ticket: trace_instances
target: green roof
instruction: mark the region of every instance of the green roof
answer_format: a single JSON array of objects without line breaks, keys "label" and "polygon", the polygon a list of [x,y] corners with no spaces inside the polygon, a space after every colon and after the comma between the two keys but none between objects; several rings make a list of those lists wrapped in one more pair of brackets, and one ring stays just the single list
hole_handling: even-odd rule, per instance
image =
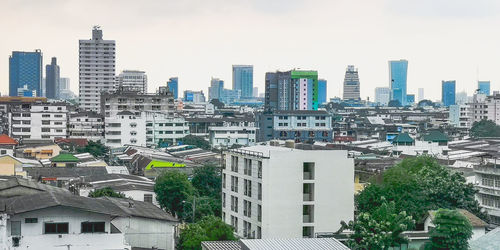
[{"label": "green roof", "polygon": [[145,169],[147,170],[151,170],[151,168],[182,168],[186,166],[185,164],[172,162],[167,162],[155,160],[152,160],[146,167]]},{"label": "green roof", "polygon": [[400,134],[394,138],[392,142],[395,143],[393,142],[400,143],[413,143],[414,141],[415,140],[411,138],[408,133],[402,133]]},{"label": "green roof", "polygon": [[291,73],[291,78],[312,78],[317,80],[318,76],[318,72],[317,71],[309,70],[292,70]]},{"label": "green roof", "polygon": [[60,154],[56,156],[51,158],[50,161],[53,162],[79,162],[80,160],[76,157],[71,154]]},{"label": "green roof", "polygon": [[424,141],[441,142],[445,141],[449,141],[449,139],[446,135],[439,131],[435,130],[434,131],[430,131],[429,134],[424,135],[423,138]]}]

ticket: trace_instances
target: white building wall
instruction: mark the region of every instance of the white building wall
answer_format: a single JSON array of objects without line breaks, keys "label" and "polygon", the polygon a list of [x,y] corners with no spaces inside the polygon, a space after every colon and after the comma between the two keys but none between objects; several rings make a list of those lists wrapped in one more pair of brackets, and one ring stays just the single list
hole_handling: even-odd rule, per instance
[{"label": "white building wall", "polygon": [[147,248],[151,249],[153,248],[171,250],[175,249],[174,235],[175,231],[175,224],[171,222],[138,217],[126,218],[120,217],[113,220],[113,224],[125,235],[125,241],[133,247]]}]

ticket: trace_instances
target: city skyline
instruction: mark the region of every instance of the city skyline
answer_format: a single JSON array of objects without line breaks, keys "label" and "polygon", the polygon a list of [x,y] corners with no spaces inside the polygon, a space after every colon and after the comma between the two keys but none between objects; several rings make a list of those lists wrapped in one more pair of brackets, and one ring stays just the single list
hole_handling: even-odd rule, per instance
[{"label": "city skyline", "polygon": [[[261,1],[232,3],[221,1],[212,5],[225,7],[219,13],[216,7],[198,6],[193,0],[180,3],[146,3],[140,9],[152,15],[148,17],[134,11],[133,2],[124,1],[120,6],[124,10],[109,17],[101,15],[115,6],[109,2],[102,3],[102,10],[84,18],[85,9],[91,6],[73,2],[69,3],[53,0],[44,5],[32,4],[27,8],[22,2],[7,1],[0,4],[1,27],[11,34],[0,42],[0,54],[6,58],[14,51],[33,51],[40,48],[45,56],[43,65],[48,64],[51,57],[57,57],[61,68],[61,77],[72,78],[72,90],[78,94],[78,39],[89,38],[89,31],[94,24],[102,25],[106,39],[117,40],[116,70],[135,69],[144,70],[150,80],[150,91],[165,85],[170,76],[179,76],[179,92],[189,89],[207,91],[211,76],[217,76],[227,81],[231,79],[231,65],[236,64],[249,64],[254,66],[254,86],[263,89],[265,72],[295,68],[318,70],[319,77],[329,81],[328,97],[340,96],[345,66],[355,64],[363,78],[360,98],[373,97],[375,87],[387,87],[387,61],[405,59],[409,61],[408,74],[408,93],[416,93],[419,86],[427,89],[429,99],[436,100],[440,98],[438,86],[442,79],[457,79],[457,91],[466,90],[470,96],[476,88],[477,80],[490,80],[492,90],[498,89],[500,77],[494,70],[500,66],[495,59],[500,53],[496,45],[500,39],[494,35],[488,39],[480,39],[499,23],[498,4],[486,0],[469,3],[454,0],[454,6],[446,6],[447,1],[441,1],[426,12],[431,2],[426,0],[411,4],[406,1],[379,1],[360,3],[331,3],[322,1],[312,4],[302,1],[278,1],[268,5]],[[286,32],[310,30],[322,38],[311,41],[298,38],[293,42],[278,39]],[[21,19],[30,16],[35,17],[49,7],[61,14],[37,20],[37,24]],[[0,60],[0,80],[8,83],[8,65],[6,60]],[[334,18],[328,19],[321,15],[322,11],[331,12]],[[1,84],[0,91],[3,95],[8,92],[7,84]],[[302,22],[295,20],[300,15],[311,17]],[[142,19],[138,24],[136,18],[127,18],[128,15],[139,15]],[[352,22],[352,15],[368,17]],[[67,23],[56,21],[65,17],[73,17]],[[3,10],[17,9],[16,16]],[[38,39],[43,35],[49,35],[54,39]],[[15,20],[17,29],[7,25]],[[406,27],[402,32],[391,32],[401,27]],[[427,39],[439,33],[440,39]],[[450,29],[459,23],[461,30]],[[375,42],[367,42],[366,38],[375,38]],[[176,15],[161,14],[165,10]],[[345,50],[346,45],[357,50]],[[276,32],[276,27],[283,27],[282,31]],[[486,19],[486,25],[477,26]],[[47,29],[40,33],[41,26]],[[160,34],[166,28],[170,31]],[[261,39],[266,35],[271,39]],[[173,60],[160,60],[169,57]],[[241,30],[234,27],[246,27]],[[207,34],[213,34],[206,40]],[[239,11],[239,15],[231,14]]]}]

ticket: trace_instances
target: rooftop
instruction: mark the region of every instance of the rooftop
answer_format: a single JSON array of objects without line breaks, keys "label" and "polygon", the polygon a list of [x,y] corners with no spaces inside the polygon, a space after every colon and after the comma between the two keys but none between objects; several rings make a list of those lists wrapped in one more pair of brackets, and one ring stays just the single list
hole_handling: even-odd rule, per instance
[{"label": "rooftop", "polygon": [[3,135],[0,135],[0,145],[16,145],[19,143],[14,139],[5,134],[1,134]]},{"label": "rooftop", "polygon": [[80,160],[80,159],[71,154],[60,154],[56,156],[51,158],[51,162],[79,162]]}]

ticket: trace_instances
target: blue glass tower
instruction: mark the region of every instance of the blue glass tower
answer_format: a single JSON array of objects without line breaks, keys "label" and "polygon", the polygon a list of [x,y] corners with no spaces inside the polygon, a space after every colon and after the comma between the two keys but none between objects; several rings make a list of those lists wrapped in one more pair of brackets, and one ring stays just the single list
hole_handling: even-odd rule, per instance
[{"label": "blue glass tower", "polygon": [[488,96],[490,95],[490,81],[478,81],[478,86],[479,92]]},{"label": "blue glass tower", "polygon": [[408,94],[407,97],[407,104],[410,105],[414,104],[415,102],[415,94]]},{"label": "blue glass tower", "polygon": [[174,97],[174,99],[178,99],[178,77],[171,77],[167,83],[167,87],[169,91],[173,93]]},{"label": "blue glass tower", "polygon": [[452,81],[442,81],[442,102],[444,106],[448,107],[451,105],[455,105],[456,89],[456,81],[454,80]]},{"label": "blue glass tower", "polygon": [[389,61],[389,77],[391,93],[391,100],[395,100],[399,101],[402,106],[407,105],[407,78],[408,60],[400,60],[398,61]]},{"label": "blue glass tower", "polygon": [[327,81],[323,79],[319,79],[318,82],[318,102],[319,104],[323,104],[326,103],[327,97]]},{"label": "blue glass tower", "polygon": [[40,50],[35,50],[35,52],[31,52],[13,51],[11,56],[9,58],[9,96],[18,96],[18,88],[22,88],[26,85],[28,91],[35,92],[37,96],[41,96],[42,74],[42,54]]},{"label": "blue glass tower", "polygon": [[233,65],[232,67],[233,73],[232,71],[233,83],[232,81],[233,86],[233,90],[240,90],[241,92],[241,97],[244,98],[252,98],[253,96],[253,66],[251,65]]}]

